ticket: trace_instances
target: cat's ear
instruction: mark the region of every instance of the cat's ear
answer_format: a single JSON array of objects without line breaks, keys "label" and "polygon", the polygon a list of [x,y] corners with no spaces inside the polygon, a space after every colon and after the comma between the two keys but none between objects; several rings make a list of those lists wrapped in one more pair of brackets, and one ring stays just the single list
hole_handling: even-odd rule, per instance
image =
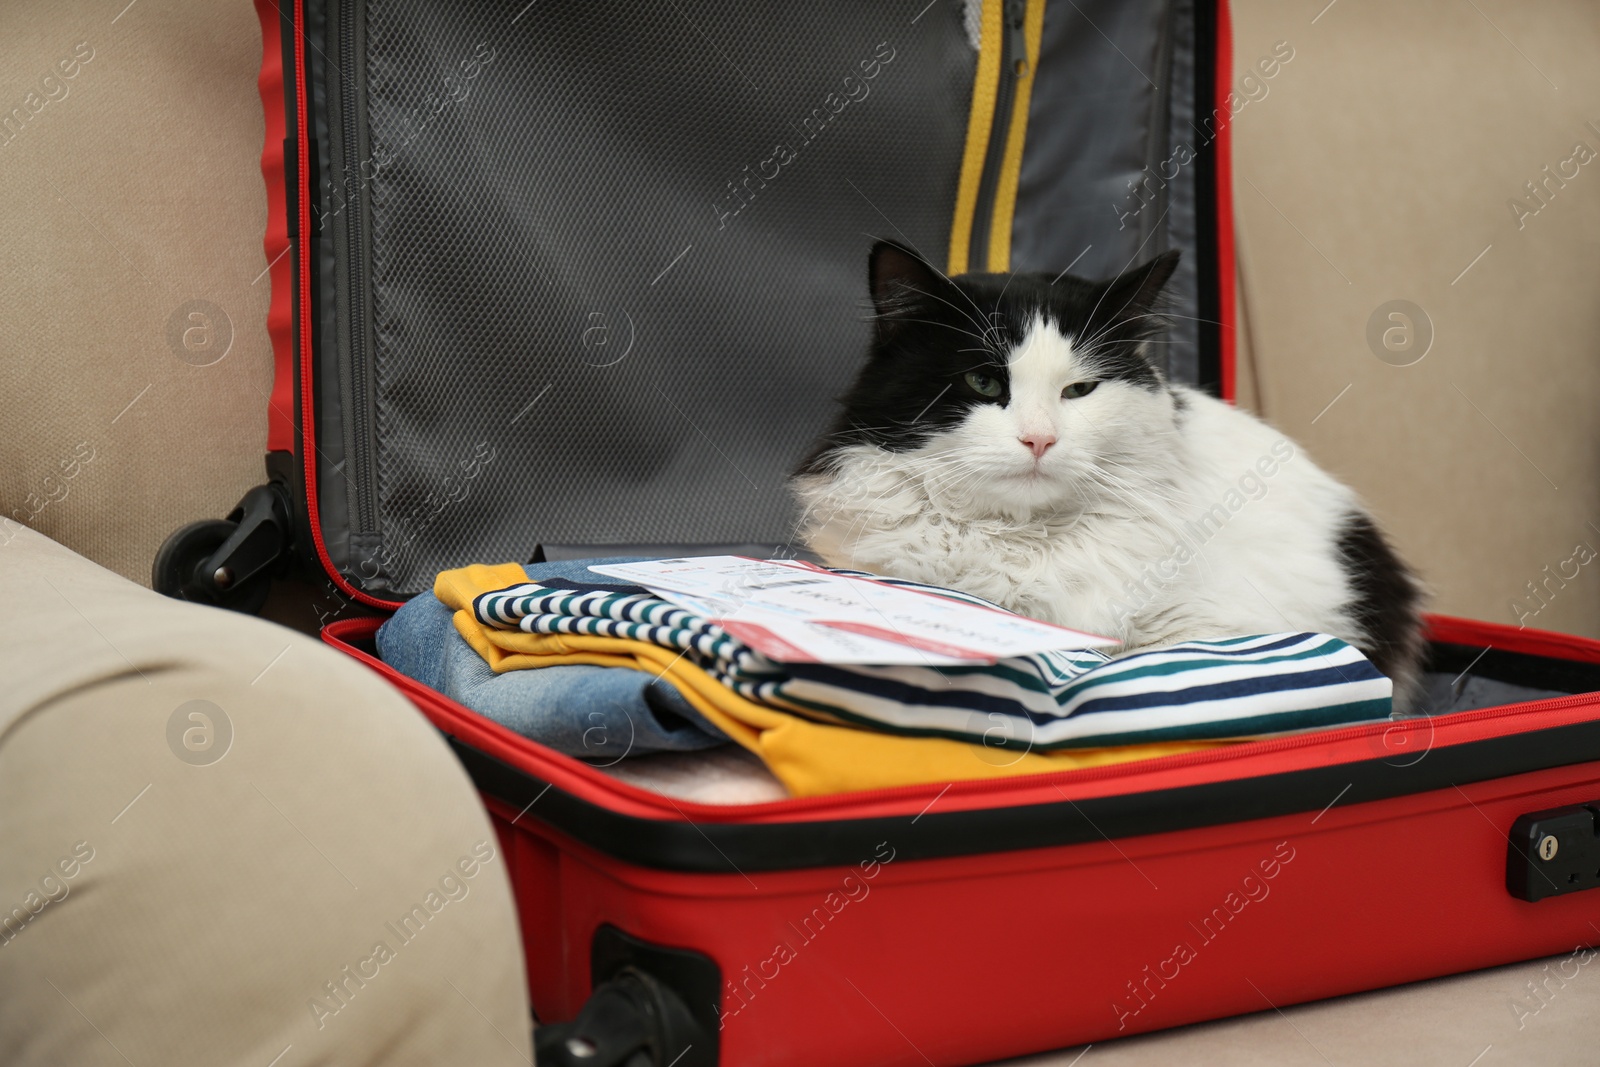
[{"label": "cat's ear", "polygon": [[940,273],[914,252],[892,242],[880,241],[872,248],[869,258],[869,280],[873,303],[880,317],[887,317],[906,307],[909,298],[916,293],[935,294],[949,284]]},{"label": "cat's ear", "polygon": [[1130,316],[1148,313],[1153,309],[1162,290],[1176,269],[1181,253],[1175,249],[1165,252],[1143,265],[1130,269],[1108,283],[1107,305],[1119,316]]}]

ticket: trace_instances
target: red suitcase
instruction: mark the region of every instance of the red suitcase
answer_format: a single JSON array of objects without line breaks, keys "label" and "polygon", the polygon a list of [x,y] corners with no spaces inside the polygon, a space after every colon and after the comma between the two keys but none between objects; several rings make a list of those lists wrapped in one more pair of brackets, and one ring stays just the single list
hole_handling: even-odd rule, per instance
[{"label": "red suitcase", "polygon": [[[605,554],[595,546],[784,541],[781,482],[855,362],[864,326],[852,318],[869,230],[947,252],[950,269],[1112,271],[1139,250],[1185,249],[1175,292],[1191,314],[1170,347],[1169,374],[1232,394],[1232,258],[1227,126],[1232,94],[1226,6],[1184,2],[837,5],[769,12],[688,0],[657,11],[413,0],[262,1],[275,380],[267,484],[225,521],[180,530],[157,563],[157,584],[178,595],[250,608],[287,552],[311,561],[347,599],[386,610],[425,588],[440,567],[518,557]],[[342,618],[325,638],[387,676],[448,736],[493,813],[518,897],[534,1009],[540,1031],[547,1062],[692,1064],[968,1064],[1556,953],[1600,939],[1586,892],[1600,882],[1600,641],[1435,617],[1430,671],[1556,698],[1270,740],[1090,770],[728,806],[689,803],[635,788],[504,729],[382,665],[371,653],[378,618]]]},{"label": "red suitcase", "polygon": [[[967,1064],[1328,997],[1571,950],[1599,942],[1589,890],[1600,886],[1600,693],[1275,739],[1089,771],[922,786],[737,807],[699,805],[640,791],[509,732],[394,672],[363,650],[378,622],[349,619],[329,626],[326,639],[385,673],[449,736],[493,813],[517,889],[533,1002],[541,1020],[571,1019],[625,958],[679,972],[684,960],[651,956],[662,947],[691,951],[708,963],[678,982],[721,1054],[700,1062],[739,1064]],[[1600,688],[1600,642],[1465,620],[1433,618],[1434,658],[1488,677],[1576,690]]]}]

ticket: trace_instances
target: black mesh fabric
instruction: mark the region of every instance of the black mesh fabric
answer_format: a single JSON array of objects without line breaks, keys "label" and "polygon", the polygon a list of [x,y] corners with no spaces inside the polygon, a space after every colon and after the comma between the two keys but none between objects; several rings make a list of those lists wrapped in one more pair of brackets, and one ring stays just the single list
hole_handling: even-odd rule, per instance
[{"label": "black mesh fabric", "polygon": [[[362,197],[358,241],[371,324],[362,355],[370,397],[342,397],[342,418],[370,409],[370,432],[346,459],[351,498],[348,572],[372,592],[404,596],[429,587],[436,570],[473,561],[525,560],[537,542],[786,542],[794,518],[784,479],[821,428],[866,349],[866,254],[875,236],[907,241],[942,263],[954,201],[976,57],[953,3],[756,5],[680,0],[644,5],[371,0],[355,33],[362,59],[331,75],[359,85],[370,178],[350,183]],[[354,358],[325,330],[318,342],[346,368]],[[360,308],[363,295],[342,289],[339,309]]]}]

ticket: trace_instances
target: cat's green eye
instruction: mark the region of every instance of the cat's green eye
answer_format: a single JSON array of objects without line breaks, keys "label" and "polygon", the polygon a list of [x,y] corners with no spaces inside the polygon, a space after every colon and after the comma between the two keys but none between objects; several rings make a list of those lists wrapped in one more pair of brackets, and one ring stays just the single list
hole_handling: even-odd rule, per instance
[{"label": "cat's green eye", "polygon": [[964,375],[965,383],[975,392],[981,396],[991,398],[999,396],[1002,391],[1002,383],[995,377],[978,372],[969,372]]},{"label": "cat's green eye", "polygon": [[1099,383],[1098,381],[1087,381],[1072,384],[1064,388],[1061,395],[1063,399],[1076,399],[1087,395],[1093,391]]}]

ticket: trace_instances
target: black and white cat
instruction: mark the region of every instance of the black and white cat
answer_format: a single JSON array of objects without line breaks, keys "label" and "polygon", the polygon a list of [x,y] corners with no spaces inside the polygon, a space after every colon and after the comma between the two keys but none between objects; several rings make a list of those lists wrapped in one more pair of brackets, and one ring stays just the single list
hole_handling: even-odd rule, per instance
[{"label": "black and white cat", "polygon": [[1128,650],[1194,639],[1289,631],[1326,632],[1348,641],[1395,681],[1396,709],[1406,706],[1423,656],[1419,585],[1354,495],[1268,424],[1204,393],[1168,381],[1149,356],[1162,328],[1156,300],[1178,261],[1172,251],[1106,282],[1028,274],[946,277],[903,247],[879,242],[869,260],[876,329],[867,362],[844,401],[841,417],[801,466],[792,485],[804,509],[799,537],[826,562],[964,590],[1027,615],[1120,639]]}]

